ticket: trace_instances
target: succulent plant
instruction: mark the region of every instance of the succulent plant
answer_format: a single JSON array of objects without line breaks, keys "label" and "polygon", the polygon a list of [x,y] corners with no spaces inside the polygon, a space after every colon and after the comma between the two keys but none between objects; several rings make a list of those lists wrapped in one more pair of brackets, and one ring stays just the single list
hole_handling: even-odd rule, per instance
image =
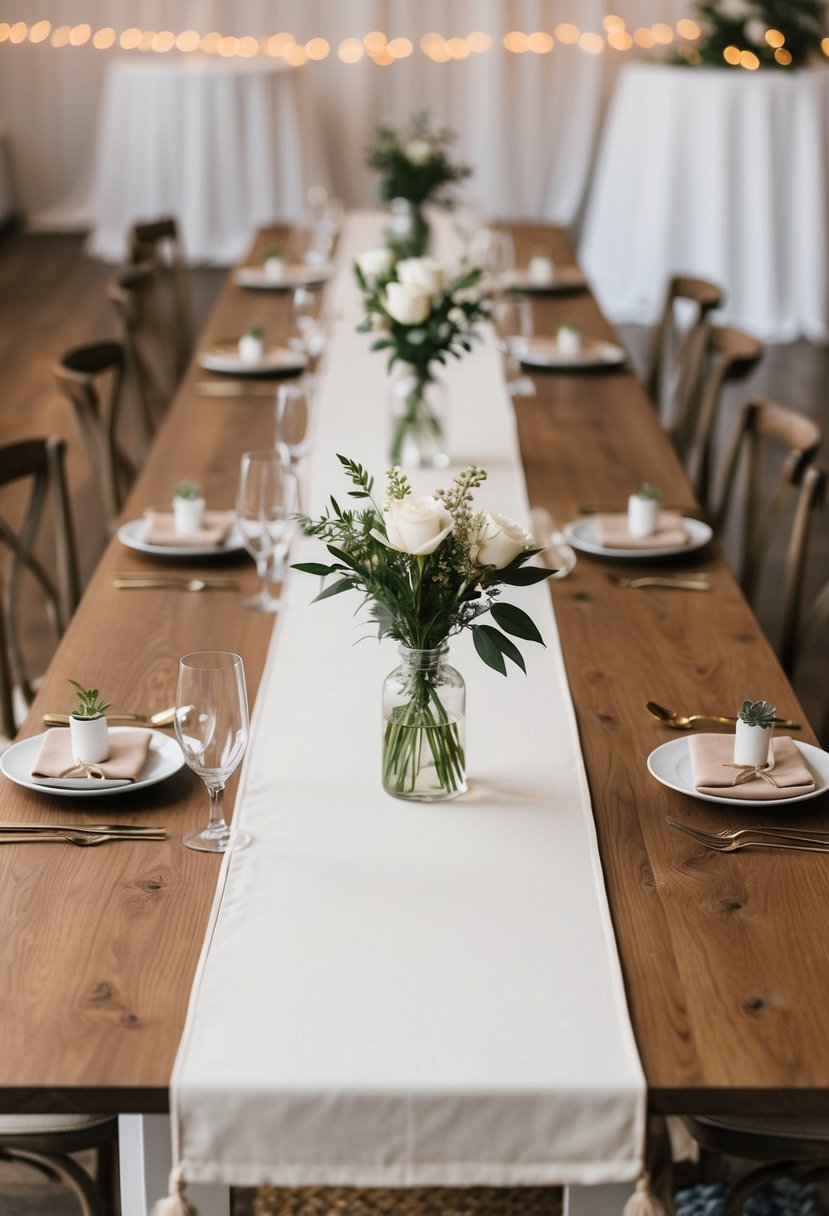
[{"label": "succulent plant", "polygon": [[176,485],[174,492],[174,497],[191,500],[197,499],[201,497],[201,491],[198,483],[192,480],[183,480]]},{"label": "succulent plant", "polygon": [[80,683],[70,678],[69,683],[77,689],[80,707],[72,711],[71,717],[82,719],[92,719],[101,717],[110,704],[99,700],[99,689],[85,689]]},{"label": "succulent plant", "polygon": [[244,332],[246,337],[247,336],[258,339],[262,339],[264,336],[264,328],[262,324],[258,323],[255,323],[248,326]]},{"label": "succulent plant", "polygon": [[746,700],[738,714],[739,720],[750,726],[758,726],[767,730],[773,726],[777,709],[764,700],[752,701]]},{"label": "succulent plant", "polygon": [[648,482],[642,484],[637,493],[639,497],[653,500],[660,502],[662,498],[662,492]]}]

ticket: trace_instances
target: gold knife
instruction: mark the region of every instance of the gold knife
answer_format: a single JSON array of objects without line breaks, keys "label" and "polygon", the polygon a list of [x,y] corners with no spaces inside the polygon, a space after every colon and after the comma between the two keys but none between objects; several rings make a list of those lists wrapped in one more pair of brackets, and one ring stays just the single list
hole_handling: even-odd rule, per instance
[{"label": "gold knife", "polygon": [[196,381],[193,385],[194,392],[199,395],[211,397],[267,397],[274,401],[276,397],[276,386],[273,382],[268,383],[256,382],[247,383],[239,381]]}]

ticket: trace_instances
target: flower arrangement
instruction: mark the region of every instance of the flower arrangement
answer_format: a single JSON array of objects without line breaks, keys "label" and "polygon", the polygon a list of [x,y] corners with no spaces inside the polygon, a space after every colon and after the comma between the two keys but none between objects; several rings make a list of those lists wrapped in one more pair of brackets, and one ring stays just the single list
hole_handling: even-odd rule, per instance
[{"label": "flower arrangement", "polygon": [[752,52],[763,66],[802,66],[812,52],[819,49],[820,42],[825,33],[826,7],[824,0],[701,0],[697,7],[703,34],[698,42],[680,52],[680,61],[721,66],[730,61],[725,53],[730,48]]},{"label": "flower arrangement", "polygon": [[[302,519],[306,532],[325,541],[334,564],[298,563],[296,569],[331,580],[316,598],[316,602],[354,589],[362,595],[381,637],[393,638],[402,646],[401,654],[436,655],[451,637],[469,628],[477,654],[489,667],[506,676],[507,660],[526,671],[524,659],[513,638],[544,644],[540,633],[527,612],[500,599],[503,587],[524,587],[547,579],[553,571],[525,564],[538,551],[524,528],[504,515],[474,508],[474,493],[486,480],[486,471],[471,466],[456,476],[449,489],[414,498],[407,476],[397,467],[388,471],[385,500],[381,509],[373,496],[374,480],[357,462],[338,456],[353,486],[349,496],[369,503],[364,509],[343,510],[334,497],[318,520]],[[434,768],[441,796],[453,796],[465,788],[462,722],[448,712],[439,692],[436,663],[412,665],[402,682],[403,694],[387,718],[384,737],[384,783],[388,791],[402,797],[417,789],[420,772],[426,760]],[[495,624],[480,623],[486,613]]]},{"label": "flower arrangement", "polygon": [[442,439],[442,425],[428,399],[427,387],[435,381],[433,364],[445,365],[447,357],[462,358],[478,335],[474,325],[489,314],[489,300],[477,289],[481,278],[480,268],[467,269],[450,281],[441,263],[429,258],[410,258],[394,262],[386,249],[365,251],[355,262],[355,274],[363,296],[365,315],[357,330],[376,333],[372,351],[389,351],[388,370],[400,363],[408,368],[401,409],[394,422],[390,454],[391,464],[419,465],[430,463],[429,450]]},{"label": "flower arrangement", "polygon": [[432,130],[428,111],[422,111],[413,117],[407,127],[400,131],[388,125],[378,125],[365,153],[367,165],[381,173],[380,196],[385,201],[402,198],[419,205],[429,200],[450,207],[452,203],[445,193],[446,188],[468,178],[473,171],[469,166],[452,162],[448,153],[457,136],[447,128]]}]

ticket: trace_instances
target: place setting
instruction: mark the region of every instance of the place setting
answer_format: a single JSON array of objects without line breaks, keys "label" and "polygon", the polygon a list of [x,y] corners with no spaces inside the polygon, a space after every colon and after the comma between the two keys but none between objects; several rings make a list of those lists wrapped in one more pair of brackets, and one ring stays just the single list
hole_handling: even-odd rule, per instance
[{"label": "place setting", "polygon": [[[209,560],[237,555],[244,550],[244,539],[233,510],[208,509],[206,498],[199,483],[191,479],[184,479],[174,487],[169,507],[152,507],[147,509],[142,517],[128,521],[118,529],[117,537],[125,547],[156,558]],[[120,572],[123,578],[142,577],[140,573]]]},{"label": "place setting", "polygon": [[[594,512],[567,523],[563,530],[565,538],[573,548],[592,555],[618,561],[639,562],[679,557],[702,549],[712,540],[713,531],[706,522],[680,512],[662,508],[662,492],[647,482],[628,497],[627,512]],[[706,582],[708,577],[703,575],[689,581]]]},{"label": "place setting", "polygon": [[556,262],[550,254],[543,250],[536,250],[530,257],[526,266],[507,272],[504,277],[504,285],[507,291],[543,296],[572,294],[584,291],[587,286],[585,275],[577,264],[564,264]]},{"label": "place setting", "polygon": [[535,335],[524,338],[514,352],[523,365],[546,370],[571,372],[620,369],[626,365],[627,357],[624,348],[618,344],[584,335],[580,326],[570,321],[562,321],[558,326],[554,335]]},{"label": "place setting", "polygon": [[[307,356],[303,351],[267,341],[264,327],[258,323],[251,323],[238,338],[216,339],[198,353],[197,361],[203,369],[224,375],[248,378],[270,378],[301,373],[307,365]],[[203,381],[196,385],[199,392],[205,392]]]}]

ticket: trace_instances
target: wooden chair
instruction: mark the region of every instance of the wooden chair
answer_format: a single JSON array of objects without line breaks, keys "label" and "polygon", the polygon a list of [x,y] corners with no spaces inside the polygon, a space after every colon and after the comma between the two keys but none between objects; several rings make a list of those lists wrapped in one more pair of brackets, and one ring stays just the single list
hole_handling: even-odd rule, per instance
[{"label": "wooden chair", "polygon": [[[714,530],[720,537],[737,506],[738,482],[743,481],[740,507],[737,576],[749,601],[755,598],[759,579],[775,530],[781,525],[788,508],[803,486],[805,472],[813,461],[821,442],[821,431],[812,419],[770,399],[753,399],[743,406],[725,463],[718,506],[713,515]],[[807,527],[792,530],[787,548],[787,570],[800,568],[804,556],[794,548],[805,543]],[[770,454],[775,450],[783,460],[773,490],[764,487],[764,475]],[[789,605],[789,615],[798,606]]]},{"label": "wooden chair", "polygon": [[144,447],[149,446],[158,424],[171,399],[178,381],[177,356],[170,338],[170,328],[160,298],[160,289],[157,268],[150,262],[143,262],[120,269],[108,283],[107,292],[120,322],[126,369],[136,398],[137,413],[141,427]]},{"label": "wooden chair", "polygon": [[678,390],[675,416],[667,429],[691,477],[697,497],[708,512],[711,508],[710,502],[714,431],[725,385],[743,379],[753,371],[763,355],[763,345],[748,334],[733,328],[712,325],[709,320],[704,320],[700,328],[699,357],[683,378]]},{"label": "wooden chair", "polygon": [[[36,580],[56,634],[60,638],[79,599],[78,572],[63,463],[65,442],[58,438],[28,440],[0,447],[0,487],[24,482],[29,493],[19,526],[13,528],[4,516],[0,516],[0,543],[10,555],[2,609],[5,659],[0,667],[0,678],[5,673],[4,687],[0,689],[0,730],[12,737],[16,729],[12,691],[17,691],[27,706],[33,701],[34,693],[22,652],[17,610],[21,581],[25,572]],[[55,567],[35,555],[34,546],[39,534],[44,508],[51,498],[55,553]]]},{"label": "wooden chair", "polygon": [[[705,339],[703,324],[708,314],[722,304],[724,296],[721,289],[714,283],[688,275],[676,275],[670,278],[661,320],[657,329],[645,381],[646,391],[659,412],[668,407],[678,381],[680,388],[686,377],[695,378],[704,349]],[[680,324],[678,314],[684,302],[691,315],[690,323]]]},{"label": "wooden chair", "polygon": [[185,371],[192,351],[194,330],[192,310],[190,278],[176,221],[173,217],[162,217],[153,221],[134,224],[130,233],[130,259],[133,264],[149,262],[156,268],[160,284],[165,296],[165,309],[171,332],[174,336],[173,363],[176,382]]},{"label": "wooden chair", "polygon": [[125,386],[126,355],[122,343],[106,342],[81,346],[68,351],[54,368],[55,380],[60,391],[70,402],[92,468],[100,499],[102,513],[108,535],[113,534],[119,514],[129,488],[137,473],[137,463],[125,453],[116,435],[122,412]]},{"label": "wooden chair", "polygon": [[[118,1127],[117,1117],[69,1115],[0,1116],[0,1160],[21,1162],[58,1181],[76,1196],[82,1216],[113,1216],[118,1209],[117,1135]],[[69,1154],[96,1149],[96,1182]]]}]

